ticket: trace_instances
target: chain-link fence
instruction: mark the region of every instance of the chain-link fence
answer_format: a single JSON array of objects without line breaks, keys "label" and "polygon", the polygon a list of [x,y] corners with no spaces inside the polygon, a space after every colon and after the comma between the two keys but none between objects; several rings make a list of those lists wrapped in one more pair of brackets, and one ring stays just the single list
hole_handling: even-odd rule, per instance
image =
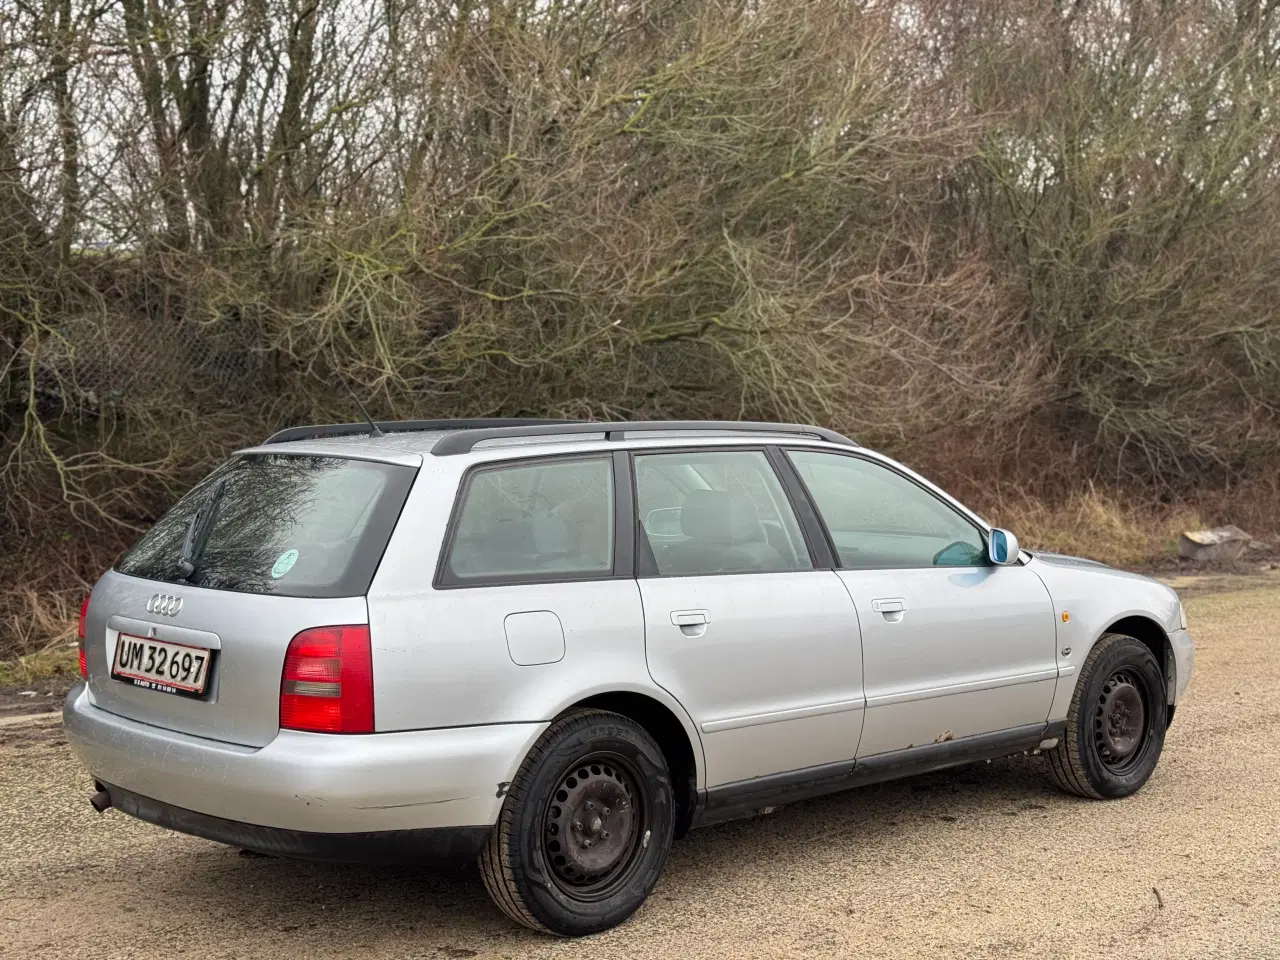
[{"label": "chain-link fence", "polygon": [[15,365],[19,389],[25,392],[33,373],[36,407],[41,417],[58,416],[91,417],[107,408],[142,414],[164,411],[176,404],[202,406],[246,403],[269,396],[275,385],[272,357],[259,325],[232,311],[215,322],[203,323],[182,319],[169,323],[108,312],[97,315],[70,316],[39,336],[30,336],[19,349]]}]

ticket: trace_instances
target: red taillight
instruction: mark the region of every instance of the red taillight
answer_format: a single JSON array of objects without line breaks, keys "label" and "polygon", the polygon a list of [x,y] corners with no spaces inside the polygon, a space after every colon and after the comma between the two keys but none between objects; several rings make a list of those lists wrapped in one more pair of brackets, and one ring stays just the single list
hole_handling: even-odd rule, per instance
[{"label": "red taillight", "polygon": [[88,679],[86,652],[85,647],[87,610],[91,598],[87,595],[82,604],[79,616],[77,634],[78,657],[80,674],[84,679]]},{"label": "red taillight", "polygon": [[299,633],[291,640],[285,657],[280,698],[280,725],[282,729],[334,733],[372,733],[374,728],[372,659],[369,629],[366,625],[314,627]]}]

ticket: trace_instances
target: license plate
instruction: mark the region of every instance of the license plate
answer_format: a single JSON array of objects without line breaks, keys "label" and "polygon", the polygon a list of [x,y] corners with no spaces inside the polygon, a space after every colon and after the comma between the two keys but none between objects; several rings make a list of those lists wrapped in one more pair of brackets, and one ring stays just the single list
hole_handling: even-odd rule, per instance
[{"label": "license plate", "polygon": [[120,634],[118,638],[111,674],[113,678],[141,687],[183,696],[198,697],[204,693],[211,654],[208,649]]}]

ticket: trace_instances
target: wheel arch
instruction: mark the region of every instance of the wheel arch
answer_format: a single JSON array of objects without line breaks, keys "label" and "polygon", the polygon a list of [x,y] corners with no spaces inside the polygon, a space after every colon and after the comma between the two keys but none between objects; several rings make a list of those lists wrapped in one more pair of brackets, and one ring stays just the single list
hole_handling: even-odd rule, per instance
[{"label": "wheel arch", "polygon": [[1163,627],[1153,619],[1144,615],[1128,615],[1113,622],[1095,639],[1095,643],[1104,635],[1114,633],[1132,637],[1147,646],[1160,665],[1165,681],[1169,715],[1168,722],[1172,720],[1177,687],[1176,666],[1172,645]]},{"label": "wheel arch", "polygon": [[627,717],[645,728],[662,749],[672,775],[672,783],[676,801],[675,835],[678,839],[688,832],[696,805],[700,767],[697,750],[684,723],[670,707],[648,694],[623,689],[593,694],[562,710],[561,715],[584,709],[596,709],[610,711]]}]

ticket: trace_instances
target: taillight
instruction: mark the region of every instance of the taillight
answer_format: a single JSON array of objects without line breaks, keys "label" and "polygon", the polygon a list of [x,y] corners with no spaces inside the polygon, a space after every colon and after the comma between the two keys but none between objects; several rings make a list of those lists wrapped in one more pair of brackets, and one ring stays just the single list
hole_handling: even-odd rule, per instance
[{"label": "taillight", "polygon": [[87,595],[82,604],[78,620],[77,639],[79,671],[82,678],[88,679],[86,652],[85,646],[86,632],[86,617],[90,599]]},{"label": "taillight", "polygon": [[373,679],[369,628],[364,625],[317,627],[300,632],[291,640],[285,657],[280,698],[280,726],[284,729],[332,733],[372,733],[374,728]]}]

